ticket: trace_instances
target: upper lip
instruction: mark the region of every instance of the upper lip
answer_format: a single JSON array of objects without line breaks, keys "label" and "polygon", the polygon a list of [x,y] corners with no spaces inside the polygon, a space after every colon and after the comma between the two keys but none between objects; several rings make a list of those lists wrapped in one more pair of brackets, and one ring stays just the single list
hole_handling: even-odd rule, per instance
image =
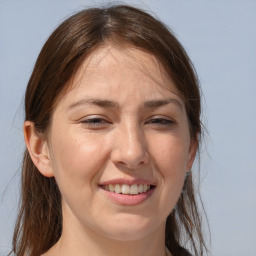
[{"label": "upper lip", "polygon": [[132,179],[116,178],[117,179],[113,179],[102,182],[98,185],[101,185],[102,186],[110,184],[126,184],[130,185],[137,184],[144,184],[151,185],[155,186],[155,182],[150,181],[145,179],[140,178]]}]

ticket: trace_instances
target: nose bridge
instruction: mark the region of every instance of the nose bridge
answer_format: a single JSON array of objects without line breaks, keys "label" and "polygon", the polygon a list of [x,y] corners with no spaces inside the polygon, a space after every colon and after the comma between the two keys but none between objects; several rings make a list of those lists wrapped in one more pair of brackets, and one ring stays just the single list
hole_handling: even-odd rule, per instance
[{"label": "nose bridge", "polygon": [[144,164],[148,162],[148,156],[147,147],[143,131],[138,121],[133,118],[124,121],[120,123],[116,137],[116,144],[114,158],[115,162],[126,166],[130,168],[134,168],[140,165]]},{"label": "nose bridge", "polygon": [[134,123],[136,122],[129,122],[123,127],[124,131],[124,139],[125,137],[127,147],[126,152],[129,154],[137,153],[141,151],[142,152],[144,148],[143,137],[143,132],[141,131],[141,127],[139,127],[139,124]]}]

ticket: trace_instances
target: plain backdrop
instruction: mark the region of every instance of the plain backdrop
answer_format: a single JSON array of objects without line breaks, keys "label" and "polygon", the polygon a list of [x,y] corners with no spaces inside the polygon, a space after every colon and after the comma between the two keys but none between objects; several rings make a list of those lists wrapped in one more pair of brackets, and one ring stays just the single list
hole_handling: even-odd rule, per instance
[{"label": "plain backdrop", "polygon": [[[256,1],[238,0],[187,1],[183,0],[146,0],[142,1],[125,1],[153,12],[165,23],[171,28],[184,46],[191,58],[198,72],[204,96],[204,115],[203,120],[207,128],[205,139],[205,144],[202,148],[201,157],[201,190],[210,225],[212,238],[211,252],[213,256],[256,256],[256,149],[256,6]],[[55,27],[69,15],[85,7],[106,2],[80,0],[30,0],[0,0],[0,256],[5,255],[10,250],[12,233],[16,217],[19,194],[20,166],[24,145],[22,131],[22,123],[24,118],[23,107],[23,98],[26,85],[41,47]]]}]

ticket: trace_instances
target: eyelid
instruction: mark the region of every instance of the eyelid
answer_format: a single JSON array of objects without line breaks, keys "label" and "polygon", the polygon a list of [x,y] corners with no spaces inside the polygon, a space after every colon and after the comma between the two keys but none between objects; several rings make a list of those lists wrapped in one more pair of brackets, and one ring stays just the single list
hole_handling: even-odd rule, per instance
[{"label": "eyelid", "polygon": [[144,122],[147,124],[151,122],[152,120],[157,121],[157,120],[162,121],[160,120],[165,121],[167,121],[167,123],[163,124],[165,123],[160,124],[162,123],[154,123],[152,124],[159,125],[168,126],[169,124],[169,126],[177,123],[174,119],[168,116],[160,115],[156,115],[154,116],[153,116],[146,120],[148,121]]},{"label": "eyelid", "polygon": [[[100,115],[89,115],[80,119],[79,122],[85,126],[85,127],[92,128],[101,128],[99,127],[105,128],[103,127],[110,125],[108,124],[113,124],[109,119],[104,116]],[[172,126],[177,123],[174,119],[169,116],[161,115],[155,115],[150,117],[143,123],[146,125],[160,126],[165,127]]]},{"label": "eyelid", "polygon": [[106,117],[102,115],[96,114],[92,114],[90,115],[84,116],[78,120],[80,121],[84,121],[85,120],[86,121],[87,120],[100,119],[108,121]]},{"label": "eyelid", "polygon": [[163,115],[152,115],[154,116],[150,116],[148,119],[148,120],[157,119],[164,119],[175,122],[175,119],[169,116]]},{"label": "eyelid", "polygon": [[[79,122],[85,126],[89,127],[88,128],[92,127],[92,128],[105,126],[109,124],[111,124],[111,123],[106,117],[99,115],[90,115],[85,117],[84,117],[79,120]],[[98,119],[98,123],[97,121]]]}]

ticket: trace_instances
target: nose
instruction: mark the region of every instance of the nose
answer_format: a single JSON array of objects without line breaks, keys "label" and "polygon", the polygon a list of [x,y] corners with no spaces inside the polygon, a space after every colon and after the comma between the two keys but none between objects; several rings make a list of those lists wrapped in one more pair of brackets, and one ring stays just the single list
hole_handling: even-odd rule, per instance
[{"label": "nose", "polygon": [[111,158],[112,162],[116,165],[121,165],[129,169],[135,169],[139,167],[148,163],[149,159],[145,137],[139,125],[127,124],[120,127],[115,135],[114,142],[114,147],[111,154]]}]

